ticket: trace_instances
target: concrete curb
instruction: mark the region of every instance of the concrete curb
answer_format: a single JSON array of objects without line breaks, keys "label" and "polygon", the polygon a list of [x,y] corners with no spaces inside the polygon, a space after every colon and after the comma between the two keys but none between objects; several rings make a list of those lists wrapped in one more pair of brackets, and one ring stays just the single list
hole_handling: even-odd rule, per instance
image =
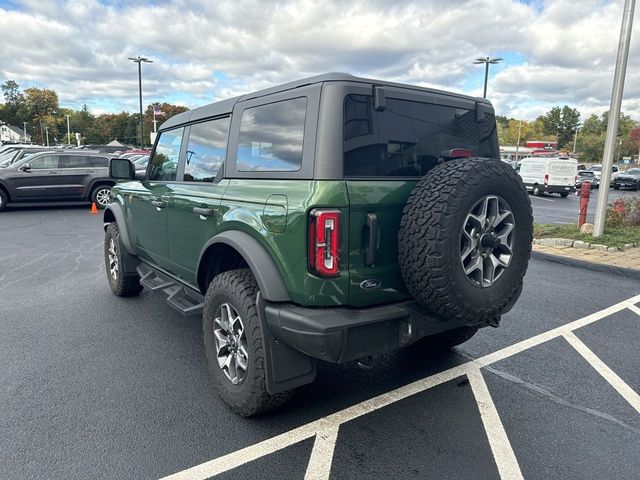
[{"label": "concrete curb", "polygon": [[545,253],[533,250],[530,257],[537,259],[571,266],[598,272],[602,272],[624,277],[640,280],[640,270],[632,269],[610,265],[591,262],[586,261],[562,256]]}]

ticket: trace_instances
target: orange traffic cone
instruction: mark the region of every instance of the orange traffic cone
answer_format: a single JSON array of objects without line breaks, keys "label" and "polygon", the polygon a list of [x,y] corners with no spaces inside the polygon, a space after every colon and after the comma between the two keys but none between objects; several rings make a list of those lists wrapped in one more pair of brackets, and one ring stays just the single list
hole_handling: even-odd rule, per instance
[{"label": "orange traffic cone", "polygon": [[95,202],[92,202],[92,204],[90,212],[93,215],[97,215],[99,213]]}]

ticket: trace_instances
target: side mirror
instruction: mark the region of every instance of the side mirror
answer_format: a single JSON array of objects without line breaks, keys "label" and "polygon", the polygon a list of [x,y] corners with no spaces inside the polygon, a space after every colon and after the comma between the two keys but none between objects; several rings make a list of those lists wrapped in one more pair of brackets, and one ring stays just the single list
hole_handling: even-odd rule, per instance
[{"label": "side mirror", "polygon": [[20,167],[20,170],[26,172],[30,172],[31,170],[31,166],[28,162]]},{"label": "side mirror", "polygon": [[135,170],[134,166],[128,159],[118,158],[111,158],[109,162],[109,175],[111,178],[118,179],[131,180],[135,179]]}]

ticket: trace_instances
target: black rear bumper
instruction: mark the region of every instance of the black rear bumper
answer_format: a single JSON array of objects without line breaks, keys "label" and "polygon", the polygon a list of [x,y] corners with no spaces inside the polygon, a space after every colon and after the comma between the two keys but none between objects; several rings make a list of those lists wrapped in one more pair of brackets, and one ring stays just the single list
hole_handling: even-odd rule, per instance
[{"label": "black rear bumper", "polygon": [[539,187],[541,191],[548,193],[567,193],[567,194],[576,192],[575,191],[575,186],[567,186],[547,185],[540,185]]},{"label": "black rear bumper", "polygon": [[486,326],[487,322],[476,323],[460,320],[442,318],[428,311],[414,301],[403,302],[361,309],[345,308],[307,308],[285,303],[276,303],[264,302],[264,320],[275,337],[290,347],[311,357],[335,363],[341,363],[406,346],[422,338],[455,328],[466,326]]}]

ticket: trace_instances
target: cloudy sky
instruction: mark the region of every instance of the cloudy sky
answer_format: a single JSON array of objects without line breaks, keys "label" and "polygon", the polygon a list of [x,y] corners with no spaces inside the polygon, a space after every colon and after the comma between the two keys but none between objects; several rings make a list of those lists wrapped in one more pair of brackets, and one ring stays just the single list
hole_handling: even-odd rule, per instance
[{"label": "cloudy sky", "polygon": [[[341,71],[363,76],[440,88],[482,96],[483,66],[471,63],[477,56],[503,57],[504,61],[491,69],[488,94],[499,114],[532,119],[555,105],[575,106],[585,115],[608,110],[624,0],[430,0],[412,1],[394,0],[292,1],[246,0],[94,1],[0,0],[0,81],[14,79],[23,89],[32,86],[57,90],[62,105],[76,109],[85,104],[96,113],[137,109],[137,66],[126,58],[142,54],[155,62],[143,65],[144,104],[165,101],[193,107],[287,81],[329,71]],[[640,35],[636,26],[631,45],[623,111],[640,121]]]}]

